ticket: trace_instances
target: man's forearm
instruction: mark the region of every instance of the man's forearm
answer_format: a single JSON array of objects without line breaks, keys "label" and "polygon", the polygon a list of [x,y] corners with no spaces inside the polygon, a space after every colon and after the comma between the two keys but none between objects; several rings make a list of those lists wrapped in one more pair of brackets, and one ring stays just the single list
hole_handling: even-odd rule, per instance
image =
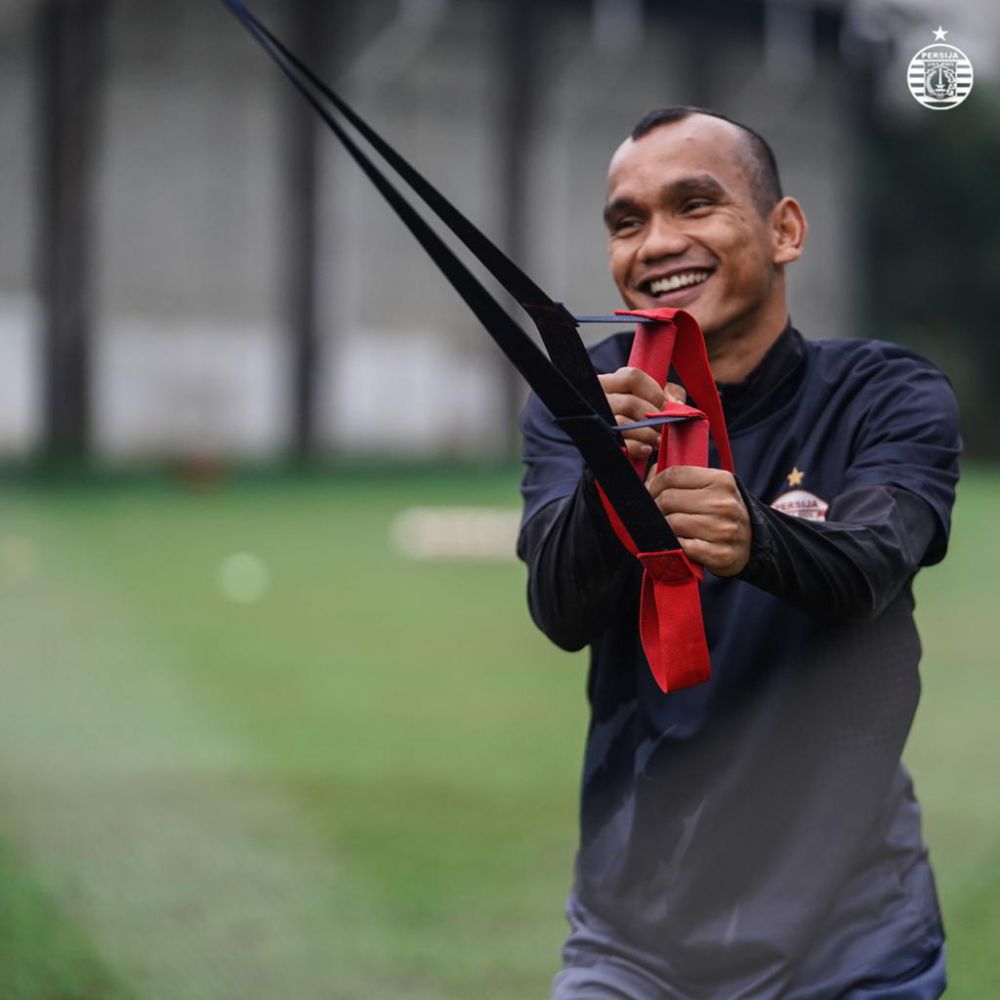
[{"label": "man's forearm", "polygon": [[897,486],[871,486],[846,493],[831,505],[828,522],[809,521],[784,515],[742,490],[750,513],[753,536],[750,562],[737,578],[751,583],[809,614],[838,620],[875,618],[887,607],[919,567],[938,527],[930,506],[914,494]]},{"label": "man's forearm", "polygon": [[605,627],[617,610],[624,587],[630,578],[639,572],[639,566],[616,538],[603,510],[592,478],[585,472],[575,492],[542,508],[522,529],[518,542],[518,553],[528,566],[528,603],[533,620],[550,639],[564,649],[577,650],[593,640]]},{"label": "man's forearm", "polygon": [[[835,620],[874,618],[887,607],[919,567],[938,527],[933,512],[923,500],[899,486],[874,486],[852,491],[833,502],[828,522],[807,521],[779,513],[740,487],[752,520],[751,560],[737,578],[760,588],[806,613]],[[577,650],[593,640],[617,613],[623,592],[641,570],[612,532],[592,478],[586,473],[573,493],[542,508],[522,529],[517,552],[528,566],[528,604],[534,622],[554,642],[564,649]]]}]

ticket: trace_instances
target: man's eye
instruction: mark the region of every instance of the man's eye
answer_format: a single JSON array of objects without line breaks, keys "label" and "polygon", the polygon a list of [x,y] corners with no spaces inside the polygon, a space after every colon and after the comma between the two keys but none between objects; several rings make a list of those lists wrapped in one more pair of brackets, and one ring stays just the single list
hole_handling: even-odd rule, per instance
[{"label": "man's eye", "polygon": [[614,221],[611,228],[612,233],[617,233],[636,228],[641,224],[641,220],[635,217],[623,217]]},{"label": "man's eye", "polygon": [[691,199],[684,203],[683,210],[688,213],[697,211],[711,207],[712,202],[710,200],[701,198],[702,199]]}]

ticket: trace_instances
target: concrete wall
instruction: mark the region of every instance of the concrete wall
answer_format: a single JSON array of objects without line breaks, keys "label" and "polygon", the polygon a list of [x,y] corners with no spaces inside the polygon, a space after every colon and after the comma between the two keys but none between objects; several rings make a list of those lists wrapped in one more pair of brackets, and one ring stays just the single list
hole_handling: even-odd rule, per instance
[{"label": "concrete wall", "polygon": [[34,94],[30,72],[31,43],[30,18],[20,13],[6,19],[0,32],[0,456],[23,456],[36,445],[40,431],[40,382],[37,315],[31,280],[33,242],[32,211],[35,194],[32,166],[32,110]]}]

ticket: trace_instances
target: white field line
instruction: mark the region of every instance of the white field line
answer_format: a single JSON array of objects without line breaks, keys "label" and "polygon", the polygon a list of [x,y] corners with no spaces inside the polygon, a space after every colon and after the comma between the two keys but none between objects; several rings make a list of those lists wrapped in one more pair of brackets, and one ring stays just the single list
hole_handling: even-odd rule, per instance
[{"label": "white field line", "polygon": [[[0,834],[11,840],[64,912],[79,922],[111,969],[142,998],[348,998],[373,996],[373,971],[391,966],[370,931],[380,923],[368,895],[335,867],[330,848],[293,800],[263,777],[268,771],[243,742],[226,732],[171,669],[170,654],[116,620],[114,601],[81,573],[76,580],[38,573],[0,586]],[[419,992],[383,982],[387,995],[417,997]]]},{"label": "white field line", "polygon": [[399,513],[390,525],[390,540],[399,551],[411,558],[421,560],[450,560],[515,561],[520,512],[516,509],[484,507],[411,507]]}]

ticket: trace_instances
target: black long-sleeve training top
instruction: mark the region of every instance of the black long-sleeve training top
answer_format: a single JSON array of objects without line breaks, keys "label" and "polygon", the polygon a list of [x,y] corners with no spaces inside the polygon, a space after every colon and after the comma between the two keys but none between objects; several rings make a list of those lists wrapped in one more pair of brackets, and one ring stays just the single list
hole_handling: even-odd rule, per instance
[{"label": "black long-sleeve training top", "polygon": [[[535,398],[523,415],[526,500],[518,551],[529,567],[529,608],[538,626],[563,649],[592,646],[588,690],[592,711],[583,776],[580,849],[569,910],[574,931],[566,948],[627,949],[681,996],[838,996],[858,977],[899,975],[928,961],[941,945],[940,922],[917,809],[900,756],[918,698],[919,643],[912,618],[911,577],[945,553],[960,448],[954,399],[945,378],[922,358],[892,345],[868,341],[809,342],[789,327],[745,383],[720,386],[741,491],[752,518],[751,561],[736,579],[707,578],[700,588],[714,678],[700,687],[663,696],[650,676],[637,634],[640,565],[618,543],[578,454]],[[627,362],[631,333],[604,340],[591,354],[599,371],[613,371]]]}]

